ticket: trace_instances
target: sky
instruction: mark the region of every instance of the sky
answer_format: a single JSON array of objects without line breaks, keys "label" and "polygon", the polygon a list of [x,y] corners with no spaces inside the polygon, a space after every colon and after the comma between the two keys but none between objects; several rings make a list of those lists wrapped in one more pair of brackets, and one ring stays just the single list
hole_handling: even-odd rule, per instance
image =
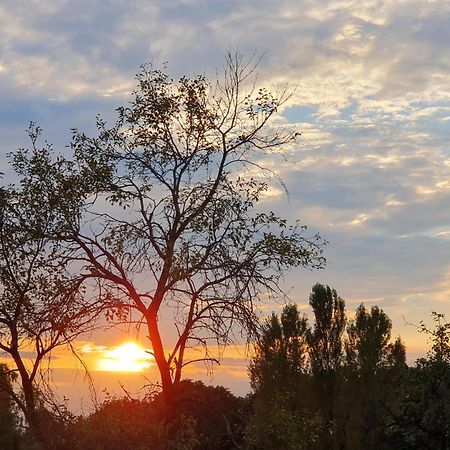
[{"label": "sky", "polygon": [[[326,251],[327,269],[317,272],[302,270],[286,273],[285,286],[291,300],[308,313],[308,295],[315,281],[330,285],[345,299],[350,313],[361,303],[380,306],[393,320],[393,336],[401,335],[407,344],[409,361],[426,352],[426,340],[412,324],[431,323],[431,312],[450,313],[450,2],[417,0],[308,0],[52,0],[2,0],[0,6],[0,171],[8,176],[7,153],[28,144],[25,131],[30,121],[35,121],[44,129],[44,136],[58,151],[65,152],[72,127],[92,134],[97,113],[113,121],[115,108],[128,102],[140,65],[150,61],[160,67],[165,61],[172,76],[203,74],[213,78],[227,50],[239,49],[244,55],[261,54],[258,83],[269,88],[287,83],[294,93],[277,118],[277,124],[295,124],[303,135],[296,146],[288,150],[285,162],[276,162],[276,169],[287,185],[289,197],[280,188],[262,202],[264,207],[273,208],[293,221],[298,218],[329,241]],[[248,389],[243,348],[234,348],[211,378],[201,367],[193,375],[243,393]],[[123,334],[90,337],[83,343],[101,352],[127,339]],[[62,371],[74,372],[69,362],[57,372],[64,393],[83,385],[83,374],[76,375],[79,384],[68,382]],[[104,374],[97,376],[99,390],[117,382]],[[263,312],[280,311],[281,305],[264,305]]]}]

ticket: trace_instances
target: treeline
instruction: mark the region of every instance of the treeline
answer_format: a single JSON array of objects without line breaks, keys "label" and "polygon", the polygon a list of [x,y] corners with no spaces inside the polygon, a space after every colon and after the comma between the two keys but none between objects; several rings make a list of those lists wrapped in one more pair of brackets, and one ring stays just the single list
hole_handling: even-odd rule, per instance
[{"label": "treeline", "polygon": [[350,450],[369,449],[450,449],[450,324],[443,324],[441,315],[434,314],[435,328],[431,330],[422,325],[419,330],[431,336],[432,347],[426,358],[421,358],[411,367],[407,366],[405,346],[400,339],[391,340],[392,323],[384,311],[375,305],[370,308],[360,304],[352,321],[347,318],[344,301],[330,287],[317,284],[313,288],[309,300],[314,316],[314,325],[310,327],[305,316],[301,315],[295,305],[286,305],[280,317],[274,314],[265,323],[249,369],[253,391],[253,414],[249,426],[250,449],[346,449]]},{"label": "treeline", "polygon": [[[168,407],[160,392],[153,392],[141,401],[129,397],[108,399],[87,417],[77,417],[64,409],[50,411],[42,405],[38,410],[44,424],[49,448],[81,450],[214,449],[278,449],[357,450],[450,449],[450,324],[444,322],[442,315],[434,313],[435,326],[431,329],[421,324],[419,331],[428,333],[432,344],[427,356],[418,360],[411,366],[407,366],[405,346],[399,338],[391,340],[391,321],[384,311],[375,305],[370,308],[360,304],[352,321],[347,316],[343,299],[331,287],[315,284],[309,300],[315,318],[311,325],[294,304],[285,306],[280,316],[274,314],[264,322],[249,367],[252,393],[245,398],[236,397],[225,388],[204,386],[201,382],[183,381],[178,387],[174,404]],[[32,435],[23,427],[9,397],[0,395],[0,448],[30,450],[39,448]],[[2,383],[13,381],[3,365]]]}]

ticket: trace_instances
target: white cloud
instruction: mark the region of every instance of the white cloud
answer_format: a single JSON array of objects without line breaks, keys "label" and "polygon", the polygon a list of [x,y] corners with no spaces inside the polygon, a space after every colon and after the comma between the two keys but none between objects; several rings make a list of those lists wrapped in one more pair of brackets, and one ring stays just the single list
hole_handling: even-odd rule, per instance
[{"label": "white cloud", "polygon": [[[444,298],[448,262],[449,196],[450,162],[448,150],[450,99],[450,2],[409,0],[263,1],[212,0],[166,1],[102,1],[72,0],[45,2],[26,0],[8,0],[0,5],[0,131],[2,135],[0,150],[3,154],[22,144],[28,120],[38,120],[58,144],[66,142],[69,128],[86,126],[90,132],[96,111],[112,117],[114,107],[124,103],[134,85],[133,75],[141,64],[152,59],[158,65],[167,60],[174,75],[201,73],[213,75],[226,49],[239,48],[250,55],[255,49],[266,53],[259,70],[261,84],[289,83],[296,90],[277,123],[289,126],[297,124],[303,135],[298,145],[288,148],[286,162],[276,161],[276,168],[285,179],[290,193],[290,203],[283,203],[279,187],[263,200],[292,218],[301,217],[313,230],[319,229],[331,242],[327,252],[331,263],[320,279],[337,285],[350,298],[372,298],[391,311],[412,310],[411,315],[423,314],[426,302]],[[311,286],[297,287],[298,296],[306,295]],[[440,302],[437,306],[450,313],[450,303]],[[319,274],[304,275],[306,286]],[[416,297],[414,291],[428,294]]]}]

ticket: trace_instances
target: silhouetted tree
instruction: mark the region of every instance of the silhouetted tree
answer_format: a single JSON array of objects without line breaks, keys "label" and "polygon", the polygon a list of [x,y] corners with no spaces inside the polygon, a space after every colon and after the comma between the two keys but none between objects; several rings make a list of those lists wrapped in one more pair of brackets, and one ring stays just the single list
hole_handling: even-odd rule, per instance
[{"label": "silhouetted tree", "polygon": [[375,374],[377,370],[385,364],[389,353],[389,343],[391,334],[392,324],[389,318],[381,309],[376,306],[371,306],[370,313],[362,303],[358,308],[356,312],[355,320],[351,322],[347,329],[348,337],[348,341],[346,347],[346,351],[348,363],[353,366],[366,375],[371,375]]},{"label": "silhouetted tree", "polygon": [[382,448],[387,445],[383,435],[387,422],[388,409],[392,399],[396,394],[396,384],[399,380],[406,363],[404,346],[400,339],[390,344],[392,324],[388,316],[378,306],[372,306],[369,311],[362,303],[357,309],[355,318],[347,328],[348,338],[346,345],[346,353],[348,365],[346,394],[347,398],[347,420],[345,426],[346,434],[348,438],[348,448],[355,449],[364,448],[368,450]]},{"label": "silhouetted tree", "polygon": [[[319,450],[372,450],[398,450],[403,437],[394,418],[399,418],[399,402],[412,385],[411,393],[416,389],[409,381],[410,371],[406,363],[406,349],[399,337],[391,343],[390,337],[392,324],[388,316],[377,305],[367,310],[362,304],[358,307],[354,320],[350,321],[345,335],[346,319],[344,302],[331,287],[315,284],[309,299],[315,318],[313,329],[309,328],[305,316],[301,316],[296,305],[286,305],[280,317],[274,314],[263,323],[260,336],[255,348],[255,354],[249,365],[250,382],[254,392],[252,397],[253,414],[247,427],[246,441],[250,448],[300,448]],[[436,355],[446,355],[447,336],[441,327],[436,339]]]},{"label": "silhouetted tree", "polygon": [[386,360],[386,367],[394,369],[404,369],[407,367],[406,358],[406,348],[403,342],[400,337],[397,337],[394,343],[390,343],[388,347],[387,355]]},{"label": "silhouetted tree", "polygon": [[306,339],[307,323],[307,318],[301,315],[296,305],[286,305],[283,310],[280,318],[274,312],[271,317],[265,321],[261,328],[260,335],[255,346],[255,355],[251,360],[249,368],[250,380],[253,390],[262,393],[266,392],[270,395],[283,392],[294,392],[301,376],[307,373],[307,343]]},{"label": "silhouetted tree", "polygon": [[[49,186],[43,187],[45,175],[30,182],[23,180],[19,190],[11,187],[0,189],[0,352],[9,358],[10,371],[17,379],[17,383],[3,383],[0,390],[6,393],[22,411],[31,430],[42,446],[50,449],[49,437],[44,430],[46,425],[45,420],[41,417],[43,409],[42,397],[37,394],[45,381],[44,372],[50,369],[47,364],[50,354],[56,347],[67,344],[82,332],[92,328],[91,321],[96,309],[94,304],[88,304],[80,287],[83,280],[83,275],[70,276],[67,269],[68,259],[60,245],[48,238],[62,218],[44,195]],[[35,165],[45,158],[36,152],[33,157]],[[20,159],[15,159],[16,168],[20,171]]]},{"label": "silhouetted tree", "polygon": [[[101,289],[113,299],[121,312],[145,323],[167,401],[171,401],[174,384],[180,383],[184,366],[199,360],[188,353],[189,347],[205,348],[200,360],[214,362],[220,354],[212,354],[212,342],[221,348],[230,342],[238,328],[249,334],[254,332],[257,322],[253,306],[263,297],[280,294],[280,278],[285,269],[298,266],[321,268],[324,264],[320,236],[308,236],[305,227],[297,223],[291,225],[272,212],[262,212],[254,207],[269,188],[268,181],[276,175],[261,166],[261,157],[294,141],[298,133],[290,128],[269,128],[268,124],[289,95],[282,91],[276,95],[254,86],[254,63],[245,64],[240,54],[228,54],[223,79],[211,84],[204,76],[174,81],[163,71],[145,65],[138,77],[138,87],[129,106],[118,109],[119,121],[110,129],[102,120],[98,121],[99,136],[93,139],[75,130],[72,145],[76,161],[64,167],[66,177],[50,172],[52,193],[66,222],[58,236],[78,251],[77,258],[99,281]],[[42,173],[44,167],[28,164],[28,177],[32,180],[35,172]],[[173,324],[178,338],[170,349],[167,337],[172,335],[168,324]]]},{"label": "silhouetted tree", "polygon": [[198,381],[184,380],[176,386],[176,401],[175,413],[177,417],[190,417],[195,423],[195,433],[199,440],[198,450],[224,450],[242,448],[244,430],[248,416],[248,400],[234,395],[227,389],[221,386],[208,386]]},{"label": "silhouetted tree", "polygon": [[0,364],[0,448],[4,450],[13,450],[18,449],[19,436],[18,429],[18,419],[14,408],[15,406],[9,393],[11,387],[12,379],[15,372],[11,372],[5,364]]},{"label": "silhouetted tree", "polygon": [[338,418],[337,403],[339,399],[339,390],[342,386],[342,374],[340,370],[344,360],[344,348],[343,336],[346,326],[345,303],[343,299],[338,296],[336,290],[320,284],[315,284],[310,295],[309,303],[313,310],[315,320],[313,329],[308,331],[309,357],[316,390],[315,394],[316,403],[321,411],[327,427],[328,433],[323,433],[321,437],[323,447],[329,448],[336,432]]},{"label": "silhouetted tree", "polygon": [[389,413],[385,432],[393,448],[400,450],[432,450],[450,450],[450,323],[446,323],[442,314],[432,313],[435,326],[432,330],[422,323],[420,330],[430,336],[432,347],[427,357],[418,359],[415,366],[406,371],[398,386],[395,398],[389,406]]},{"label": "silhouetted tree", "polygon": [[195,430],[195,421],[189,416],[172,417],[169,422],[165,404],[152,398],[148,398],[141,400],[133,399],[129,397],[117,398],[111,397],[96,408],[94,412],[86,417],[79,417],[68,431],[68,437],[67,448],[75,450],[84,450],[88,449],[103,450],[162,450],[177,449],[194,450],[198,448],[200,441]]},{"label": "silhouetted tree", "polygon": [[345,305],[345,301],[338,296],[336,290],[332,289],[328,286],[324,286],[320,284],[317,284],[312,287],[312,292],[309,299],[309,303],[313,310],[315,321],[313,330],[308,335],[309,352],[311,367],[314,374],[321,374],[334,372],[341,367],[344,358],[343,347],[343,335],[345,331],[346,324]]},{"label": "silhouetted tree", "polygon": [[296,305],[285,305],[280,318],[274,312],[271,317],[265,321],[261,328],[260,336],[255,346],[255,354],[250,363],[249,370],[251,385],[254,391],[254,414],[247,428],[247,443],[251,449],[269,449],[273,448],[294,449],[309,449],[313,443],[317,441],[322,430],[322,419],[320,414],[314,413],[309,409],[312,404],[311,399],[314,395],[308,372],[307,349],[307,320],[305,316],[301,316]]}]

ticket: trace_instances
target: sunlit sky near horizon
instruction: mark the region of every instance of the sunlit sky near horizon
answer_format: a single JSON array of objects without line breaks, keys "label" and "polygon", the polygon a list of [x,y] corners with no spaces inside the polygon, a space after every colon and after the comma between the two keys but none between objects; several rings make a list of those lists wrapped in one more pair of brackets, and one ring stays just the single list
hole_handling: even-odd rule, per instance
[{"label": "sunlit sky near horizon", "polygon": [[[298,218],[331,242],[326,249],[327,268],[320,272],[296,271],[285,275],[288,295],[308,313],[308,296],[312,285],[318,281],[334,287],[352,313],[363,300],[368,305],[377,304],[387,312],[394,324],[393,336],[401,335],[407,343],[410,361],[425,351],[425,340],[410,323],[431,322],[431,311],[450,313],[450,1],[388,0],[340,0],[336,1],[278,0],[152,0],[51,0],[5,0],[0,3],[0,170],[8,177],[7,153],[27,144],[26,131],[29,121],[37,122],[57,151],[65,152],[72,127],[92,133],[98,112],[108,120],[114,118],[114,108],[127,103],[140,65],[151,60],[159,67],[166,61],[173,76],[202,73],[213,78],[228,49],[240,49],[245,55],[264,54],[259,67],[259,83],[267,87],[286,82],[296,91],[276,121],[297,125],[303,135],[296,147],[289,149],[287,160],[274,166],[288,187],[288,199],[281,188],[264,200],[264,207],[271,208],[293,220]],[[216,368],[214,382],[224,384],[241,393],[246,390],[245,351],[233,351],[222,367]],[[107,337],[92,335],[79,345],[105,346],[104,351],[127,340],[108,331]],[[280,305],[264,305],[264,312],[279,311]]]}]

